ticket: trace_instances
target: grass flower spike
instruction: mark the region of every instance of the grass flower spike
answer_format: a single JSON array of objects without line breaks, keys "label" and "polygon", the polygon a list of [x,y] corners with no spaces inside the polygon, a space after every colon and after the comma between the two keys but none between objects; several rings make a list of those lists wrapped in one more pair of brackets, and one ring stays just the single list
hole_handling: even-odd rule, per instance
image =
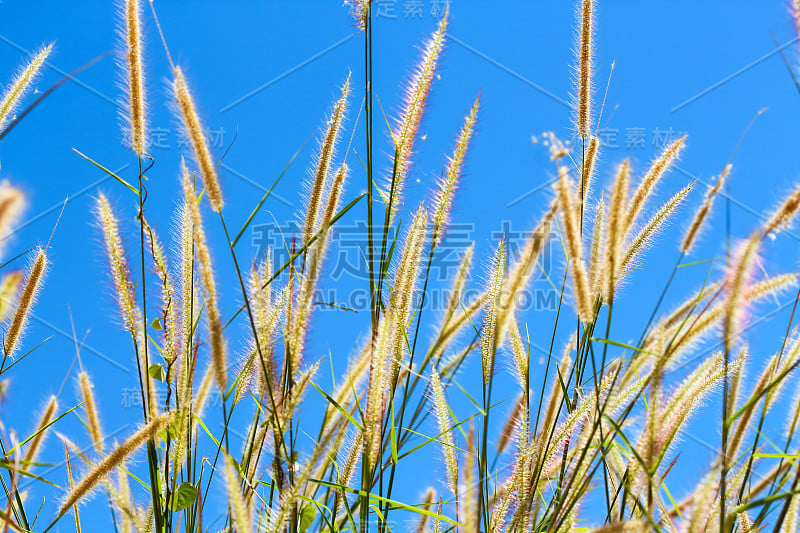
[{"label": "grass flower spike", "polygon": [[178,108],[183,126],[192,146],[196,162],[200,170],[200,174],[204,184],[209,201],[214,211],[219,212],[223,209],[223,200],[214,160],[211,154],[204,128],[201,122],[192,96],[181,68],[176,67],[174,71],[174,79],[172,85],[173,95]]},{"label": "grass flower spike", "polygon": [[125,0],[124,9],[124,40],[126,104],[124,114],[128,130],[128,144],[140,158],[148,150],[148,143],[145,89],[144,84],[143,50],[141,24],[141,0]]},{"label": "grass flower spike", "polygon": [[25,328],[30,310],[35,300],[47,268],[47,259],[45,251],[39,248],[36,256],[29,270],[25,285],[17,303],[17,307],[10,324],[5,334],[4,343],[4,356],[9,357],[14,355],[18,347],[18,342]]},{"label": "grass flower spike", "polygon": [[26,66],[21,69],[5,93],[0,101],[0,130],[4,129],[13,118],[13,115],[19,104],[20,100],[27,89],[36,77],[52,50],[52,45],[48,45],[38,52]]}]

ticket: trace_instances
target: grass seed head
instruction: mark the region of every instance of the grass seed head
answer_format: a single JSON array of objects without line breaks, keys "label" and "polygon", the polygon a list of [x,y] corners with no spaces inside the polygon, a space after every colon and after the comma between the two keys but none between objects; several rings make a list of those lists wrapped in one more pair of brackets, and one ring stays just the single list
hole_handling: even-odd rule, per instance
[{"label": "grass seed head", "polygon": [[182,70],[177,66],[174,71],[174,79],[172,85],[173,96],[179,112],[182,124],[193,149],[195,160],[200,170],[200,174],[204,184],[209,201],[214,211],[220,212],[224,204],[216,169],[216,165],[212,156],[204,129]]},{"label": "grass seed head", "polygon": [[124,20],[123,45],[125,60],[124,64],[125,78],[126,104],[123,113],[127,128],[127,142],[140,158],[148,149],[147,121],[143,58],[143,49],[141,25],[141,0],[125,0],[123,16]]}]

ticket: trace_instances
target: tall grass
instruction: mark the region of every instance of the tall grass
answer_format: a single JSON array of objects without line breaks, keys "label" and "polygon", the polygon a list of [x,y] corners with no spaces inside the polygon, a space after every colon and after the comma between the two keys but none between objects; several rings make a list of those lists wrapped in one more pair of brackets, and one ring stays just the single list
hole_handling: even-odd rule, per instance
[{"label": "tall grass", "polygon": [[[116,294],[120,324],[130,337],[129,358],[136,363],[142,409],[140,426],[118,444],[104,441],[102,404],[86,371],[78,373],[78,405],[62,412],[52,396],[27,439],[0,431],[1,483],[7,501],[0,513],[4,531],[86,530],[91,531],[383,532],[398,531],[526,532],[609,531],[799,531],[800,469],[797,464],[800,399],[787,412],[776,396],[794,380],[800,360],[800,338],[792,316],[767,363],[752,358],[741,334],[747,310],[776,293],[797,289],[798,272],[760,276],[757,266],[764,239],[790,226],[800,206],[800,189],[786,197],[773,214],[729,255],[724,273],[686,295],[673,294],[672,278],[699,238],[733,170],[728,163],[692,215],[681,240],[674,244],[677,262],[635,345],[619,341],[615,301],[636,290],[632,276],[663,227],[696,192],[690,182],[655,206],[655,191],[685,148],[686,136],[674,141],[643,170],[625,159],[612,169],[607,193],[598,187],[601,107],[593,99],[595,0],[578,2],[574,146],[549,135],[557,181],[539,223],[516,255],[504,239],[496,242],[478,298],[466,298],[474,248],[464,249],[441,315],[434,318],[425,306],[433,262],[440,252],[479,116],[480,94],[466,114],[430,203],[405,208],[401,203],[427,101],[447,37],[448,11],[433,31],[406,86],[402,109],[391,121],[388,147],[376,140],[373,77],[381,51],[373,51],[373,5],[369,0],[350,3],[364,43],[362,108],[352,113],[351,78],[347,76],[322,124],[317,155],[310,164],[301,227],[285,263],[242,257],[235,247],[270,192],[233,237],[213,154],[182,68],[172,64],[172,104],[190,142],[191,161],[174,170],[182,188],[172,237],[166,248],[146,218],[148,154],[145,61],[140,1],[127,0],[121,12],[126,99],[125,138],[139,165],[133,185],[109,171],[125,194],[136,195],[138,242],[123,241],[119,215],[104,194],[97,195],[95,217],[103,235],[109,282]],[[315,379],[325,360],[307,344],[335,224],[344,216],[360,212],[368,219],[364,248],[370,298],[369,321],[346,370],[329,389]],[[22,333],[47,269],[47,246],[31,250],[28,272],[6,272],[0,284],[0,318],[4,322],[2,375],[25,357]],[[80,416],[92,446],[84,450],[59,433],[66,455],[68,484],[55,508],[33,509],[18,486],[23,476],[46,483],[37,455],[64,416]],[[564,273],[552,282],[560,294],[554,324],[518,309],[551,234],[563,240]],[[680,436],[699,413],[719,423],[720,450],[704,474],[666,481],[681,454]],[[0,127],[5,126],[51,49],[46,47],[21,69],[0,102]],[[0,228],[11,228],[23,205],[22,193],[5,183],[0,186]],[[99,492],[111,503],[110,524],[87,523],[78,504]],[[355,114],[366,144],[356,165],[350,144],[341,151],[347,113]],[[549,345],[543,374],[531,370],[532,336]],[[509,369],[517,388],[502,395],[516,399],[509,410],[498,395],[499,371]],[[448,403],[458,388],[470,401],[471,415],[461,417]],[[234,292],[242,307],[231,317],[222,314],[219,295]],[[786,434],[764,434],[766,416],[786,418]],[[316,420],[302,412],[311,395],[325,402]],[[205,229],[213,227],[225,235],[223,250],[213,250]],[[479,365],[480,382],[462,383],[460,369]],[[347,195],[348,180],[366,183],[365,194]],[[403,469],[415,469],[414,487],[400,487]],[[426,449],[434,449],[440,463],[421,468]],[[228,349],[233,340],[248,347],[238,361]],[[375,157],[376,149],[390,153],[389,172]],[[660,308],[667,295],[682,303],[665,313]],[[223,280],[216,272],[225,261],[236,274]],[[689,368],[682,382],[670,378],[679,364]],[[313,447],[298,446],[300,432],[314,436]],[[235,321],[247,325],[243,339],[227,326]],[[563,349],[556,343],[565,327],[572,333]],[[704,404],[721,394],[720,414]],[[743,377],[745,370],[759,376],[751,387]],[[146,447],[146,468],[133,458]],[[221,413],[212,413],[211,398],[220,398]],[[231,434],[243,435],[242,447],[233,446]],[[221,430],[206,421],[221,415]]]}]

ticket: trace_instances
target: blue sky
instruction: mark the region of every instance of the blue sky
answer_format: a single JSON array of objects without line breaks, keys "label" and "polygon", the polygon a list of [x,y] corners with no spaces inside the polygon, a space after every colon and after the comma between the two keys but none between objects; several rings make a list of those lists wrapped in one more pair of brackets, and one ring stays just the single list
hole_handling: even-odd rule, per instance
[{"label": "blue sky", "polygon": [[[606,185],[612,168],[628,155],[640,173],[665,141],[688,132],[688,149],[659,192],[665,197],[695,178],[700,182],[688,205],[698,205],[709,179],[723,168],[749,121],[766,107],[733,158],[731,209],[733,234],[741,238],[797,183],[800,167],[796,154],[800,97],[773,42],[772,32],[794,68],[799,54],[786,2],[682,2],[599,2],[597,31],[596,96],[602,96],[613,60],[615,64],[600,132],[605,143],[599,184]],[[3,424],[27,436],[34,422],[28,413],[59,390],[62,407],[76,403],[71,311],[85,367],[94,377],[106,431],[127,435],[139,412],[124,406],[125,389],[137,387],[129,341],[119,327],[98,231],[91,219],[92,199],[101,189],[111,197],[134,249],[134,197],[72,151],[77,149],[133,181],[135,160],[122,144],[118,115],[120,69],[107,57],[53,94],[0,144],[1,176],[24,188],[30,200],[22,225],[5,247],[6,258],[48,239],[64,199],[70,198],[51,244],[52,266],[26,338],[28,345],[52,337],[12,373],[12,393],[2,408]],[[361,97],[362,40],[339,2],[235,1],[155,2],[172,56],[186,71],[219,157],[237,136],[221,171],[227,219],[237,229],[295,152],[314,134],[255,220],[256,226],[291,220],[304,206],[297,190],[310,165],[320,122],[350,70],[355,81],[347,132],[352,131]],[[549,202],[553,168],[545,148],[530,139],[550,129],[563,138],[571,137],[571,100],[575,10],[570,2],[452,1],[450,37],[432,93],[408,189],[406,209],[429,199],[463,118],[477,94],[483,95],[478,125],[451,220],[465,240],[475,240],[477,271],[472,286],[479,286],[498,231],[528,231]],[[0,6],[0,77],[6,79],[41,43],[56,42],[53,56],[37,85],[40,91],[92,58],[116,48],[117,12],[113,2],[1,1]],[[178,190],[179,133],[166,102],[168,65],[148,9],[146,13],[147,73],[155,165],[150,172],[148,218],[167,240]],[[418,55],[417,45],[435,28],[434,0],[422,0],[420,14],[414,1],[400,0],[375,25],[375,92],[388,116],[397,112],[402,85]],[[637,336],[677,256],[677,242],[690,206],[663,236],[620,299],[617,338],[623,342]],[[321,356],[331,354],[340,371],[369,322],[367,313],[320,311],[308,345]],[[680,492],[690,487],[713,453],[694,439],[716,444],[717,430],[697,423],[674,475]],[[776,311],[776,316],[748,336],[757,362],[776,350],[790,310],[767,302],[752,318]],[[226,315],[240,305],[229,256],[222,244],[219,225],[209,220]],[[798,240],[794,230],[769,243],[762,261],[770,274],[796,269]],[[724,255],[723,211],[720,207],[691,261]],[[544,308],[526,316],[533,341],[546,347],[552,327],[552,311]],[[432,478],[413,485],[416,475],[400,473],[411,499],[432,482],[442,467],[435,455],[421,458]],[[676,295],[702,283],[707,263],[679,271]],[[348,200],[363,191],[364,176],[354,151],[346,155],[354,172],[346,190]],[[350,297],[367,283],[346,273],[326,286],[342,287],[336,298]],[[248,232],[236,252],[248,260],[259,252],[259,232]],[[378,168],[389,169],[387,133],[378,120]],[[45,515],[58,494],[42,486],[33,486],[32,498],[47,498]],[[341,222],[351,227],[366,216],[362,203]],[[61,461],[60,448],[51,437],[44,460]],[[78,437],[81,429],[76,419],[67,419],[59,430]],[[246,330],[243,323],[228,342],[233,349],[241,348]],[[105,519],[103,498],[96,498],[86,511]],[[467,413],[467,400],[454,394],[453,405]],[[363,153],[360,129],[352,146]],[[715,401],[702,416],[717,416]],[[547,292],[548,282],[540,278],[534,286]],[[462,376],[468,386],[475,363]],[[553,260],[553,273],[561,268],[560,258]]]}]

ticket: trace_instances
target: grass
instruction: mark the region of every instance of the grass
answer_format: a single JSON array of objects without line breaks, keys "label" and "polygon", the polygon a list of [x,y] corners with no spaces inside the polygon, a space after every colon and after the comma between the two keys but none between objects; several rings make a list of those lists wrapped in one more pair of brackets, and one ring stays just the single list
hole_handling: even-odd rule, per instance
[{"label": "grass", "polygon": [[[187,80],[163,44],[173,75],[171,96],[190,143],[191,162],[183,162],[176,230],[166,248],[147,220],[147,98],[140,33],[144,19],[139,0],[127,0],[121,13],[127,112],[124,135],[139,165],[136,180],[129,183],[86,155],[78,154],[114,178],[122,192],[137,198],[138,243],[123,243],[118,215],[102,193],[96,210],[122,324],[129,335],[142,408],[139,428],[109,448],[103,439],[102,402],[95,398],[90,375],[80,369],[80,403],[64,411],[53,396],[39,415],[35,433],[17,442],[0,432],[0,482],[7,501],[0,514],[5,531],[89,530],[158,531],[391,532],[405,519],[413,531],[513,532],[620,531],[797,531],[800,526],[800,467],[794,434],[800,421],[800,399],[792,402],[785,434],[765,434],[765,419],[776,414],[777,396],[794,378],[800,361],[800,338],[794,325],[799,274],[760,275],[756,269],[763,241],[790,226],[800,207],[800,190],[786,196],[773,214],[728,254],[722,278],[709,277],[697,292],[676,295],[672,284],[730,179],[731,165],[726,164],[678,243],[674,243],[677,260],[635,345],[618,342],[615,302],[636,287],[621,289],[697,184],[688,183],[660,205],[653,205],[657,186],[679,158],[685,137],[668,145],[639,178],[628,159],[614,168],[608,195],[594,184],[602,149],[593,99],[594,0],[580,0],[576,65],[575,151],[551,135],[547,138],[558,183],[540,221],[517,255],[509,253],[505,238],[496,243],[486,283],[474,299],[466,296],[474,249],[465,249],[440,318],[425,312],[432,266],[439,252],[479,112],[480,94],[468,111],[430,205],[408,210],[401,203],[426,102],[447,37],[447,13],[423,46],[397,118],[388,119],[389,146],[378,145],[373,125],[384,122],[372,90],[374,16],[369,0],[350,2],[363,38],[364,97],[356,121],[366,143],[361,154],[346,142],[342,125],[355,91],[348,76],[326,118],[308,179],[301,233],[286,243],[290,258],[280,265],[243,256],[235,247],[273,191],[261,198],[241,228],[231,227],[214,159]],[[324,361],[306,347],[334,227],[345,214],[364,212],[368,229],[364,244],[370,307],[365,333],[346,372],[329,389],[316,379]],[[46,281],[47,246],[30,251],[27,273],[6,272],[0,284],[0,319],[4,324],[2,376],[31,353],[20,344],[27,317]],[[741,333],[748,307],[786,290],[797,290],[794,308],[773,356],[763,363],[751,358]],[[565,266],[553,325],[521,311],[519,301],[540,265],[540,255],[551,234],[561,240]],[[46,484],[35,458],[52,432],[64,447],[69,485],[55,511],[33,509],[18,486],[25,477]],[[681,455],[680,435],[700,412],[719,423],[720,451],[703,476],[666,480]],[[16,76],[0,103],[0,139],[17,123],[13,114],[52,48],[46,46]],[[421,479],[419,487],[399,487],[401,468],[420,468],[419,451],[433,449],[442,460],[445,483]],[[0,184],[0,229],[12,228],[25,200],[19,189]],[[79,502],[98,492],[111,504],[110,525],[82,521]],[[517,386],[509,416],[498,420],[498,368],[508,368]],[[55,429],[65,416],[79,416],[93,447],[84,451]],[[532,332],[551,331],[544,374],[531,375]],[[244,302],[231,318],[221,314],[218,293],[222,282]],[[212,255],[205,228],[219,226],[227,241],[227,252]],[[392,153],[390,179],[379,184],[375,152]],[[457,388],[469,400],[471,413],[461,418],[447,401]],[[465,383],[459,377],[469,358],[480,362],[480,383]],[[326,402],[314,419],[303,411],[311,395]],[[222,281],[214,266],[229,260],[237,276]],[[233,340],[247,342],[246,354],[236,362],[229,347]],[[345,186],[350,179],[366,184],[365,194],[348,196]],[[248,326],[244,339],[236,339],[228,326],[237,319]],[[713,413],[704,403],[721,390],[721,412]],[[680,364],[690,369],[683,381],[673,382],[671,372]],[[572,330],[569,342],[559,352],[557,331]],[[300,433],[316,435],[311,448],[297,445]],[[131,459],[141,447],[146,449],[146,469]],[[208,502],[224,502],[228,510],[220,517]],[[682,304],[665,313],[661,308],[667,297]],[[216,433],[206,421],[213,415],[224,422]],[[231,446],[231,434],[244,435],[241,450]],[[744,368],[758,376],[752,386],[743,379]],[[416,489],[421,501],[398,500]],[[436,331],[428,342],[420,331]]]}]

